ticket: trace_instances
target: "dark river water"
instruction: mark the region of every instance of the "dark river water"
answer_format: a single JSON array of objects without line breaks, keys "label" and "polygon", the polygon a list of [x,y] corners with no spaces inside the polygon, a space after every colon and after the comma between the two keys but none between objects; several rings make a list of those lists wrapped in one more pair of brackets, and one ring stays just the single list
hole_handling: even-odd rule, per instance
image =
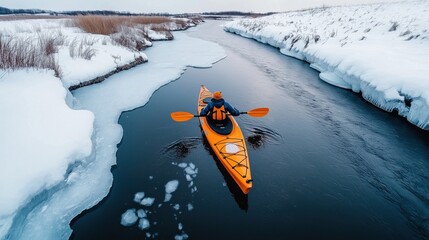
[{"label": "dark river water", "polygon": [[[95,207],[77,217],[71,224],[73,231],[72,239],[142,239],[146,238],[169,239],[186,234],[192,239],[429,239],[429,135],[396,115],[382,111],[363,100],[359,95],[327,84],[318,78],[318,72],[310,68],[307,63],[284,56],[277,49],[225,32],[219,26],[222,22],[210,21],[189,31],[189,35],[219,43],[226,51],[227,57],[208,69],[188,69],[181,78],[159,89],[145,106],[122,114],[119,122],[123,126],[124,134],[117,153],[117,166],[113,168],[114,182],[109,195]],[[221,90],[226,100],[241,111],[259,107],[270,107],[269,115],[258,119],[243,115],[236,118],[247,138],[253,181],[253,187],[248,196],[243,196],[213,155],[204,140],[197,119],[182,123],[173,122],[168,115],[174,111],[196,112],[198,92],[202,83],[212,91]],[[126,227],[121,225],[121,215],[128,209],[145,209],[151,226],[143,231],[137,225]],[[199,169],[190,187],[180,163],[192,163]],[[179,185],[169,202],[164,202],[165,184],[171,180],[179,180]],[[153,206],[143,206],[133,201],[136,192],[144,192],[146,196],[156,198]]]}]

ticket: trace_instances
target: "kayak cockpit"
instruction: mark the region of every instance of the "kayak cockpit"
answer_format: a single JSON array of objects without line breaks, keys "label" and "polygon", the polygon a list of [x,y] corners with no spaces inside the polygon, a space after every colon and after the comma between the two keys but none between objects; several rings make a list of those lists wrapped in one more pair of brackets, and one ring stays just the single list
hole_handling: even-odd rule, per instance
[{"label": "kayak cockpit", "polygon": [[224,120],[220,121],[214,120],[210,117],[206,117],[208,125],[209,125],[212,130],[219,134],[223,135],[227,135],[231,133],[233,129],[233,125],[231,120],[229,116],[226,116],[228,117]]}]

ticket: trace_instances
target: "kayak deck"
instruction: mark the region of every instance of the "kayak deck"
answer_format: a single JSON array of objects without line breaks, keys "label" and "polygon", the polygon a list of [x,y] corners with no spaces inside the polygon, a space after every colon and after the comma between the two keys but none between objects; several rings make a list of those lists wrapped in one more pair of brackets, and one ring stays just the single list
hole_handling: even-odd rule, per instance
[{"label": "kayak deck", "polygon": [[[233,116],[227,115],[232,125],[232,129],[229,134],[221,134],[211,128],[206,117],[201,117],[199,118],[202,130],[211,148],[214,152],[219,160],[240,188],[243,193],[247,194],[252,187],[252,181],[249,160],[245,140],[240,128]],[[198,101],[198,114],[207,104],[207,99],[211,99],[212,94],[205,86],[201,86]]]}]

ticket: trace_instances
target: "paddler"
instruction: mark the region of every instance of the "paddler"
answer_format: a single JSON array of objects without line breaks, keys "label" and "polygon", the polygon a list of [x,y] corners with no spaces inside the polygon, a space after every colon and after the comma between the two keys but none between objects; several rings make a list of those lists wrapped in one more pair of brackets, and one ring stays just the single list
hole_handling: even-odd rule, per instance
[{"label": "paddler", "polygon": [[219,91],[217,91],[213,93],[213,98],[212,96],[211,102],[208,103],[205,108],[201,109],[200,116],[208,116],[212,118],[213,120],[217,121],[221,121],[226,119],[226,114],[227,112],[234,116],[239,116],[240,112],[236,109],[233,107],[222,98],[222,93]]}]

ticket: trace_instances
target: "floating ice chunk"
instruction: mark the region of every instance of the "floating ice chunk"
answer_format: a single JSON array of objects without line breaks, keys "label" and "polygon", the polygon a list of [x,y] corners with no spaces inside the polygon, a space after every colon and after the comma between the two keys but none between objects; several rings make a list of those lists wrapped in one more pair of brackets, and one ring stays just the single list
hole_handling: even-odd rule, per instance
[{"label": "floating ice chunk", "polygon": [[196,170],[195,172],[192,168],[188,167],[186,167],[185,170],[186,174],[187,174],[191,175],[196,174]]},{"label": "floating ice chunk", "polygon": [[143,199],[140,203],[141,205],[148,206],[152,206],[153,202],[154,204],[155,198],[154,198],[147,197]]},{"label": "floating ice chunk", "polygon": [[191,181],[188,186],[188,188],[192,187],[193,185],[193,181]]},{"label": "floating ice chunk", "polygon": [[147,220],[149,219],[143,218],[141,219],[140,220],[138,226],[139,228],[143,230],[149,228],[150,226],[150,222]]},{"label": "floating ice chunk", "polygon": [[134,224],[138,219],[137,215],[136,214],[136,209],[128,209],[126,212],[121,215],[121,225],[126,226],[130,226]]},{"label": "floating ice chunk", "polygon": [[168,193],[166,193],[164,201],[165,202],[171,201],[170,200],[172,196],[172,194]]},{"label": "floating ice chunk", "polygon": [[188,211],[192,211],[194,207],[193,206],[191,203],[188,203],[187,207],[188,209]]},{"label": "floating ice chunk", "polygon": [[175,162],[170,163],[173,165],[177,165],[177,163]]},{"label": "floating ice chunk", "polygon": [[191,193],[193,193],[197,191],[197,187],[195,186],[191,189]]},{"label": "floating ice chunk", "polygon": [[151,235],[148,231],[146,234],[147,239],[148,238],[152,237],[151,236]]},{"label": "floating ice chunk", "polygon": [[161,208],[162,207],[162,203],[160,203],[159,205],[158,203],[158,208]]},{"label": "floating ice chunk", "polygon": [[167,193],[171,193],[177,190],[177,189],[179,182],[178,180],[171,180],[173,181],[169,181],[165,186],[165,192]]},{"label": "floating ice chunk", "polygon": [[192,177],[188,174],[186,174],[186,180],[188,181],[192,181]]},{"label": "floating ice chunk", "polygon": [[176,210],[179,210],[180,209],[180,205],[178,204],[176,204],[172,207]]},{"label": "floating ice chunk", "polygon": [[180,163],[179,165],[178,163],[178,167],[182,168],[186,168],[187,167],[187,163]]},{"label": "floating ice chunk", "polygon": [[138,203],[139,203],[141,202],[145,195],[145,193],[143,192],[139,192],[135,193],[134,197],[134,201]]},{"label": "floating ice chunk", "polygon": [[175,236],[175,240],[182,240],[187,239],[190,237],[185,233],[181,234],[183,235],[177,235]]},{"label": "floating ice chunk", "polygon": [[182,223],[178,223],[178,230],[182,230],[183,228],[183,227]]},{"label": "floating ice chunk", "polygon": [[195,165],[192,163],[191,163],[188,165],[192,168],[190,169],[195,169]]},{"label": "floating ice chunk", "polygon": [[137,216],[140,218],[144,218],[148,215],[146,213],[143,209],[139,209],[137,212]]},{"label": "floating ice chunk", "polygon": [[152,180],[153,178],[153,176],[149,176],[149,179]]}]

